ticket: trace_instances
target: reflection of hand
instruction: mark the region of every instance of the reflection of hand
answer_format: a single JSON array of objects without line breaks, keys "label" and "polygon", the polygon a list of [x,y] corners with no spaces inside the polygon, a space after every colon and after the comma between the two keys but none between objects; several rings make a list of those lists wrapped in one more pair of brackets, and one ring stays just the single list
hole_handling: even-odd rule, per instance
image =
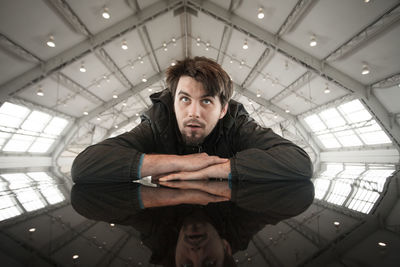
[{"label": "reflection of hand", "polygon": [[228,199],[232,198],[231,197],[231,191],[227,182],[226,181],[220,182],[222,181],[210,181],[206,180],[208,181],[165,181],[167,182],[160,181],[159,183],[160,185],[172,188],[183,189],[187,190],[190,189],[195,189],[214,195],[224,197]]},{"label": "reflection of hand", "polygon": [[140,192],[143,205],[145,208],[166,206],[170,206],[182,204],[195,204],[206,205],[212,202],[220,202],[227,201],[230,199],[228,197],[217,195],[211,194],[201,190],[195,189],[178,189],[178,187],[174,188],[157,188],[142,186]]},{"label": "reflection of hand", "polygon": [[223,163],[212,165],[202,169],[193,171],[185,171],[177,172],[163,176],[159,177],[159,181],[184,180],[204,180],[210,178],[220,178],[227,179],[230,172],[230,164],[229,160]]},{"label": "reflection of hand", "polygon": [[214,195],[200,190],[186,189],[184,190],[176,190],[179,192],[177,198],[179,203],[176,204],[195,204],[206,205],[209,204],[207,203],[228,201],[229,199],[225,197],[221,196]]}]

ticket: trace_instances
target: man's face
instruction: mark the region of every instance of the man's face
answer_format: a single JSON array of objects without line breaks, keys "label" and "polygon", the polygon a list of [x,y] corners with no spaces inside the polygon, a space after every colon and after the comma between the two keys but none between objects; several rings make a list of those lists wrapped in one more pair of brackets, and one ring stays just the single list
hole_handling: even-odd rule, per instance
[{"label": "man's face", "polygon": [[201,144],[214,128],[218,121],[226,114],[228,104],[222,107],[218,96],[214,96],[208,95],[201,83],[190,77],[186,76],[182,76],[179,80],[176,91],[174,102],[174,108],[178,125],[183,139],[186,144],[193,145],[197,145]]},{"label": "man's face", "polygon": [[231,253],[230,246],[226,240],[220,238],[215,228],[209,223],[203,220],[200,221],[196,218],[187,218],[182,227],[179,234],[176,248],[175,259],[177,267],[187,266],[188,267],[211,267],[222,266],[224,258],[224,251],[225,249],[229,255]]}]

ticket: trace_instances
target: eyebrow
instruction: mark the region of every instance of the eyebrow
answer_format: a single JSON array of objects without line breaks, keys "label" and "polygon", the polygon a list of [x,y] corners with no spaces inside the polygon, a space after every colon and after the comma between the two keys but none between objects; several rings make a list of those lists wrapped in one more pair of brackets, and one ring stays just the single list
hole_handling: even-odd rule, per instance
[{"label": "eyebrow", "polygon": [[[181,89],[178,93],[178,95],[182,95],[180,94],[190,97],[192,96],[188,93],[182,90]],[[210,94],[206,94],[200,97],[202,98],[211,97],[211,98],[215,98],[215,96],[211,96]]]}]

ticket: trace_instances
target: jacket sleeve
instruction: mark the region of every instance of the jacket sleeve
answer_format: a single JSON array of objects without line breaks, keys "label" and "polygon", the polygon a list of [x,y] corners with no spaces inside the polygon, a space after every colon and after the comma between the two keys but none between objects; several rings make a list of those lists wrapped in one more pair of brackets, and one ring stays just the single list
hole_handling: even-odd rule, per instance
[{"label": "jacket sleeve", "polygon": [[142,161],[144,154],[153,151],[154,141],[153,132],[149,121],[146,120],[129,132],[123,134],[116,137],[107,139],[97,144],[88,147],[77,156],[72,164],[71,173],[72,178],[75,183],[96,183],[119,182],[130,182],[134,180],[140,179],[140,170]]},{"label": "jacket sleeve", "polygon": [[269,128],[264,128],[260,126],[244,111],[237,119],[236,131],[233,136],[232,141],[235,154],[231,160],[231,175],[232,181],[243,180],[258,181],[256,180],[271,181],[281,181],[311,179],[313,171],[312,163],[307,153],[298,146],[276,134]]}]

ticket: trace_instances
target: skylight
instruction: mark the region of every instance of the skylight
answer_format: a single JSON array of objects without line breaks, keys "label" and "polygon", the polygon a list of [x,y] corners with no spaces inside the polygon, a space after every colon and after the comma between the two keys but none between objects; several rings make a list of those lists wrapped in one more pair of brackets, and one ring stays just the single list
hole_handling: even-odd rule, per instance
[{"label": "skylight", "polygon": [[369,213],[383,190],[385,182],[395,170],[394,165],[386,164],[373,164],[327,163],[323,163],[323,170],[314,181],[315,191],[315,198],[321,200],[340,206],[360,212],[365,213]]},{"label": "skylight", "polygon": [[28,173],[17,173],[1,174],[0,177],[1,192],[0,201],[0,221],[17,216],[25,212],[29,212],[43,208],[47,205],[56,204],[66,199],[57,186],[57,182],[45,172],[30,172]]},{"label": "skylight", "polygon": [[0,150],[8,152],[20,152],[47,153],[55,141],[60,135],[69,122],[62,118],[56,117],[41,111],[31,110],[25,107],[7,102],[5,102],[0,108]]},{"label": "skylight", "polygon": [[369,112],[358,99],[357,99],[341,105],[335,108],[330,108],[304,118],[304,120],[312,132],[325,149],[335,149],[345,147],[357,147],[384,144],[391,144],[391,140],[374,119]]}]

